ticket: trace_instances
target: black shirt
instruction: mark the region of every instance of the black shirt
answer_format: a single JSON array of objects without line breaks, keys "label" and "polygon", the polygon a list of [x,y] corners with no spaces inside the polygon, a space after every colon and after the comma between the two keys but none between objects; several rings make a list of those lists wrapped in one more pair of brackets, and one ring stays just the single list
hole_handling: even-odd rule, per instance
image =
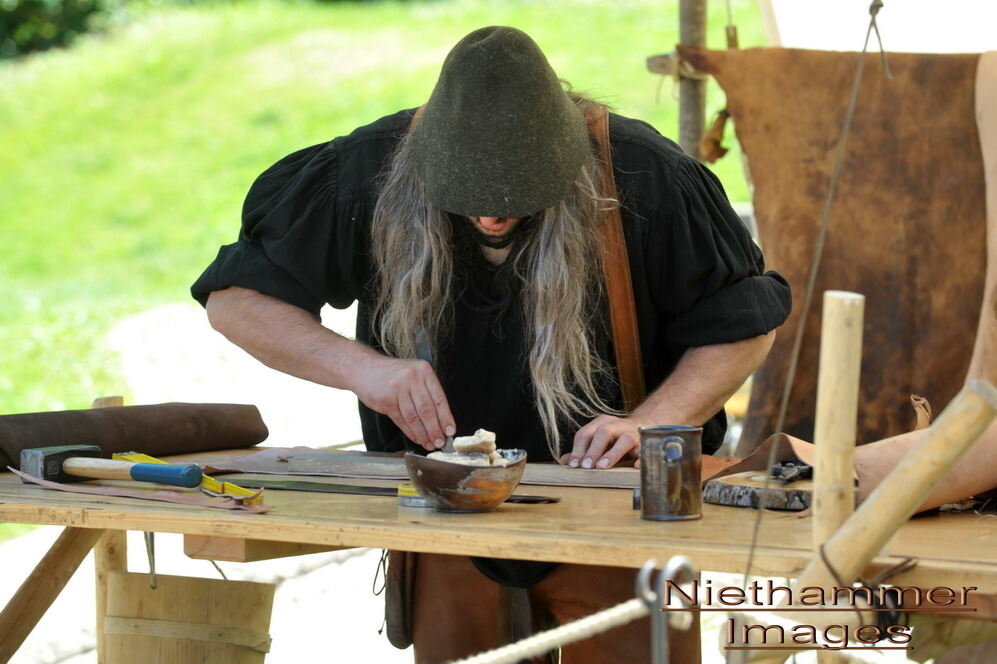
[{"label": "black shirt", "polygon": [[[631,270],[645,378],[650,392],[667,377],[687,348],[735,341],[763,334],[783,324],[792,303],[788,284],[777,272],[765,272],[762,254],[729,204],[717,177],[643,121],[610,114],[610,133],[614,170]],[[324,303],[343,309],[358,301],[357,339],[378,349],[370,328],[374,278],[370,253],[370,226],[377,193],[376,176],[385,167],[409,125],[414,109],[407,109],[380,119],[348,135],[292,153],[267,169],[253,184],[244,203],[239,241],[225,246],[192,287],[192,295],[204,305],[210,292],[236,285],[282,299],[317,316]],[[496,431],[498,446],[524,448],[533,462],[551,459],[533,397],[525,358],[524,326],[516,302],[516,289],[501,266],[490,266],[474,247],[463,251],[460,246],[455,277],[459,282],[452,338],[437,351],[437,369],[458,427],[458,435],[468,435],[478,428]],[[371,450],[415,449],[389,419],[359,404],[365,444]],[[721,444],[727,424],[722,410],[704,424],[703,452],[713,452]],[[614,367],[605,311],[593,321],[596,350]],[[613,405],[620,405],[618,389],[610,382],[601,385],[603,396]],[[564,427],[560,449],[568,451],[576,428]]]}]

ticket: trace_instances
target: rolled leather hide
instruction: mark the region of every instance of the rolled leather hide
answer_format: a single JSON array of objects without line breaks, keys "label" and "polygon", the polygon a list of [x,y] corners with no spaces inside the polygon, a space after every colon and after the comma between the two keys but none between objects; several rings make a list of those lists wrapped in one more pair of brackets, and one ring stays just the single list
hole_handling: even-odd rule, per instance
[{"label": "rolled leather hide", "polygon": [[137,451],[155,456],[191,453],[213,450],[249,447],[267,439],[268,431],[257,408],[252,405],[167,403],[161,404],[5,415],[0,416],[0,468],[11,466],[19,468],[20,450],[49,446],[79,444],[99,445],[106,457],[115,452]]}]

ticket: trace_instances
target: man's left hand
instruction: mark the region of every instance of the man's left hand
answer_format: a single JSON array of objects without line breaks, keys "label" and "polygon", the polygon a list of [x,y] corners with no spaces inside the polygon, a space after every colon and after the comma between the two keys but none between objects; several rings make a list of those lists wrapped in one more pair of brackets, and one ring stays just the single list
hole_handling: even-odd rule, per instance
[{"label": "man's left hand", "polygon": [[614,466],[627,456],[639,459],[640,449],[639,428],[650,424],[633,417],[617,417],[609,415],[600,415],[579,430],[574,437],[572,452],[561,457],[561,463],[573,467],[606,469]]}]

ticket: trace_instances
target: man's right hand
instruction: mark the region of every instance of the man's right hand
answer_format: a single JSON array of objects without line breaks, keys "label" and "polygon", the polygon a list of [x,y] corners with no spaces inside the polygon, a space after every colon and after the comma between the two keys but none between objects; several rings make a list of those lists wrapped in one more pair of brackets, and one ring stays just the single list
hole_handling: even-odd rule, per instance
[{"label": "man's right hand", "polygon": [[445,435],[455,435],[455,423],[443,390],[431,365],[425,361],[389,358],[361,343],[344,337],[322,326],[317,317],[293,305],[250,289],[232,287],[211,293],[207,303],[208,316],[213,327],[266,365],[282,372],[334,388],[351,390],[368,407],[391,418],[407,437],[428,450],[442,447]]},{"label": "man's right hand", "polygon": [[445,437],[455,435],[456,427],[444,391],[432,366],[426,361],[414,359],[399,359],[382,356],[369,360],[349,388],[369,408],[390,418],[410,440],[431,451],[443,447]]}]

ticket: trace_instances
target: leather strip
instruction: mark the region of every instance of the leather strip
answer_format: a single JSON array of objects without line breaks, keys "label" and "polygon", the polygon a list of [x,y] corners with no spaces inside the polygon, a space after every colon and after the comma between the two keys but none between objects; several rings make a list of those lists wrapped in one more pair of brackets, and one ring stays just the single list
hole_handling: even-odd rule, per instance
[{"label": "leather strip", "polygon": [[166,490],[150,491],[135,490],[115,487],[97,486],[81,484],[65,484],[34,477],[8,466],[8,470],[16,474],[24,480],[47,488],[76,493],[133,498],[190,505],[202,507],[244,511],[252,513],[262,513],[270,510],[269,506],[248,503],[229,497],[215,497],[207,495]]},{"label": "leather strip", "polygon": [[104,634],[132,636],[147,636],[174,639],[181,639],[219,643],[243,647],[262,653],[269,653],[272,639],[268,633],[245,628],[221,625],[123,617],[107,616],[104,619]]},{"label": "leather strip", "polygon": [[630,412],[642,401],[646,393],[630,267],[619,208],[616,187],[613,173],[611,147],[609,137],[609,113],[603,106],[587,115],[590,132],[597,142],[602,163],[602,195],[614,199],[614,204],[605,213],[602,229],[604,247],[603,268],[609,308],[618,375],[626,411]]}]

